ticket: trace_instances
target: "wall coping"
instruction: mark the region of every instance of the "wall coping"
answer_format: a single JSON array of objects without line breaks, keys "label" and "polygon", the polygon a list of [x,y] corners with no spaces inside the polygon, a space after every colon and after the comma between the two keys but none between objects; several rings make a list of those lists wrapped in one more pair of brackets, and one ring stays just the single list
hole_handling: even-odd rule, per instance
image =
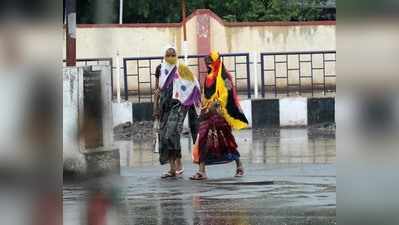
[{"label": "wall coping", "polygon": [[[320,25],[329,26],[336,26],[336,20],[318,21],[284,21],[262,22],[227,22],[222,19],[216,14],[212,11],[208,9],[197,9],[191,14],[186,18],[185,23],[186,22],[199,15],[207,15],[213,18],[221,24],[227,27],[244,27],[248,26],[252,27],[257,26],[322,26]],[[178,28],[182,27],[184,21],[177,23],[138,23],[116,24],[77,24],[77,28],[172,28]]]}]

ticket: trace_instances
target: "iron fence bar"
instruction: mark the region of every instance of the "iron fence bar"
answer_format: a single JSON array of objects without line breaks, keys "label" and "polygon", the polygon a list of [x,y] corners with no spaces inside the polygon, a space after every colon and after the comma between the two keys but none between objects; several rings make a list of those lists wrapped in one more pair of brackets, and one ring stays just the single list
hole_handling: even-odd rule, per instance
[{"label": "iron fence bar", "polygon": [[261,54],[268,55],[295,55],[299,54],[303,55],[320,54],[324,54],[322,53],[329,54],[334,54],[337,52],[333,50],[330,50],[326,51],[311,51],[295,52],[266,52]]},{"label": "iron fence bar", "polygon": [[149,73],[150,77],[149,76],[150,82],[149,80],[150,86],[150,96],[151,102],[153,102],[152,95],[153,94],[152,89],[153,91],[152,82],[152,75],[151,71],[152,67],[151,60],[149,60],[149,69],[150,69]]},{"label": "iron fence bar", "polygon": [[[330,89],[326,82],[328,78],[336,78],[336,74],[327,74],[327,70],[326,67],[327,63],[336,63],[336,51],[332,50],[328,51],[315,51],[293,52],[273,52],[261,53],[261,62],[262,96],[263,98],[267,87],[271,87],[275,89],[274,92],[276,98],[278,95],[278,86],[277,81],[283,79],[287,79],[287,88],[286,92],[289,97],[290,87],[297,86],[299,87],[299,93],[303,93],[302,92],[303,79],[310,79],[310,88],[313,97],[315,94],[315,89],[320,90],[322,89],[325,96]],[[297,55],[298,68],[289,68],[289,55]],[[286,67],[287,77],[282,76],[278,76],[277,72],[282,70],[277,70],[277,65],[286,63]],[[290,84],[290,78],[289,71],[298,71],[298,84]],[[266,84],[265,77],[267,76],[266,72],[273,72],[274,83],[270,85]],[[270,69],[264,65],[266,60],[267,56],[272,56],[274,68]],[[303,69],[304,63],[310,63],[310,70],[311,70],[309,75],[303,75]],[[315,55],[320,55],[322,58],[322,66],[315,66]],[[319,78],[315,79],[316,71],[322,71],[322,82],[317,82]],[[285,56],[286,61],[280,60],[276,60],[279,55]],[[334,90],[333,86],[330,90]]]},{"label": "iron fence bar", "polygon": [[[250,68],[249,61],[250,63],[249,53],[246,54],[246,58],[247,66],[246,64],[247,76],[247,89],[248,99],[252,98],[251,97],[251,92],[252,94],[251,87],[251,83]],[[237,77],[237,74],[236,75]]]},{"label": "iron fence bar", "polygon": [[277,80],[276,76],[277,78],[276,61],[276,55],[273,55],[274,59],[274,82],[275,88],[274,86],[275,97],[277,97]]},{"label": "iron fence bar", "polygon": [[323,54],[323,78],[324,90],[323,91],[325,96],[326,94],[326,79],[325,74],[326,76],[325,71],[326,73],[325,68],[325,54]]},{"label": "iron fence bar", "polygon": [[264,56],[265,56],[262,52],[260,57],[261,61],[261,85],[262,83],[261,90],[261,94],[264,99],[265,96],[265,80],[264,76],[265,78],[264,62]]},{"label": "iron fence bar", "polygon": [[[152,88],[153,84],[152,79],[152,65],[153,61],[158,60],[162,61],[163,57],[159,56],[154,56],[152,57],[128,57],[124,58],[124,64],[130,61],[136,61],[137,74],[129,74],[129,72],[125,65],[124,68],[124,73],[126,82],[126,86],[127,94],[125,91],[125,98],[129,99],[128,98],[130,93],[135,92],[139,102],[143,99],[152,99],[152,95],[153,91]],[[230,53],[226,54],[222,54],[220,55],[223,60],[229,57],[233,57],[234,63],[234,70],[228,72],[234,73],[235,83],[237,87],[238,83],[238,80],[247,80],[247,92],[248,98],[251,98],[251,92],[249,60],[249,53]],[[193,63],[187,65],[191,67],[196,67],[200,81],[202,77],[208,71],[202,71],[201,58],[208,55],[189,55],[188,58],[191,59],[195,59],[197,62],[197,64]],[[247,73],[246,77],[237,77],[237,65],[241,65],[246,64]],[[137,76],[137,90],[129,90],[129,81],[128,76]],[[142,73],[140,70],[141,69],[149,70],[150,77],[150,81],[142,81],[140,80]],[[149,90],[150,96],[146,93],[142,92],[142,85],[148,86],[144,84],[149,84],[150,92]],[[148,61],[148,66],[144,66],[139,63],[146,60]],[[238,60],[239,57],[245,57],[245,62]],[[183,56],[178,56],[179,58],[183,58]]]},{"label": "iron fence bar", "polygon": [[202,79],[201,81],[202,78],[201,77],[200,69],[200,65],[199,58],[197,58],[197,66],[198,64],[197,68],[198,78],[200,85],[201,93],[203,89]]},{"label": "iron fence bar", "polygon": [[90,61],[103,61],[112,60],[112,58],[110,57],[105,57],[103,58],[83,58],[77,59],[77,62]]},{"label": "iron fence bar", "polygon": [[124,59],[128,61],[141,60],[162,60],[163,58],[164,57],[154,56],[152,57],[125,57]]},{"label": "iron fence bar", "polygon": [[125,59],[123,59],[124,73],[124,88],[125,96],[125,100],[128,101],[128,81],[127,77],[128,79],[127,72],[127,62],[126,64],[127,60]]},{"label": "iron fence bar", "polygon": [[314,96],[314,92],[313,87],[314,89],[313,84],[313,54],[310,55],[311,59],[311,83],[312,97]]},{"label": "iron fence bar", "polygon": [[138,95],[138,102],[141,102],[140,93],[140,72],[139,65],[140,67],[139,62],[139,60],[136,60],[137,64],[136,63],[137,73],[137,85],[138,91],[137,89]]},{"label": "iron fence bar", "polygon": [[[236,74],[237,69],[236,60],[236,56],[233,57],[234,61],[234,76],[235,74],[234,79],[236,89],[238,86],[237,85],[237,81],[236,77],[237,73]],[[232,73],[232,72],[233,71],[229,72]]]},{"label": "iron fence bar", "polygon": [[287,91],[287,96],[289,96],[289,81],[288,66],[288,56],[287,54],[285,60],[286,58],[286,71],[287,75],[286,82],[287,80],[286,84],[287,86],[287,90],[286,93]]},{"label": "iron fence bar", "polygon": [[114,81],[113,76],[113,62],[111,58],[109,62],[111,69],[110,67],[111,79],[111,100],[113,97],[113,89],[114,91],[113,84],[113,79]]},{"label": "iron fence bar", "polygon": [[[224,53],[219,55],[224,57],[228,56],[226,57],[233,56],[246,56],[249,54],[247,53]],[[206,56],[205,54],[204,56]]]},{"label": "iron fence bar", "polygon": [[298,62],[299,76],[299,93],[303,92],[302,91],[302,87],[301,78],[302,78],[301,71],[301,62],[300,58],[301,60],[301,55],[299,54],[297,54],[298,58]]},{"label": "iron fence bar", "polygon": [[[161,60],[164,58],[161,56],[151,56],[147,57],[129,57],[123,58],[129,61],[134,60],[149,60],[147,59],[154,60]],[[228,57],[241,56],[245,56],[249,53],[224,53],[219,55],[222,57]],[[207,54],[199,54],[195,55],[188,55],[188,58],[200,58],[208,56]],[[183,58],[185,57],[181,55],[177,57],[179,58]]]}]

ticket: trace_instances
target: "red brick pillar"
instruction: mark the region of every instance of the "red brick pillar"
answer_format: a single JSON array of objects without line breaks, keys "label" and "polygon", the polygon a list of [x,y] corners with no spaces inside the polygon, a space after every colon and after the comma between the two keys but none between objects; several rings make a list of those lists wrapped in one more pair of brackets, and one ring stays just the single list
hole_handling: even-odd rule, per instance
[{"label": "red brick pillar", "polygon": [[[197,34],[196,32],[197,40],[197,54],[200,55],[207,55],[211,51],[210,34],[210,17],[209,13],[205,10],[204,11],[198,10],[197,21]],[[199,79],[202,87],[203,82],[205,77],[207,73],[207,70],[204,63],[204,61],[201,57],[199,64],[200,68],[200,75]]]}]

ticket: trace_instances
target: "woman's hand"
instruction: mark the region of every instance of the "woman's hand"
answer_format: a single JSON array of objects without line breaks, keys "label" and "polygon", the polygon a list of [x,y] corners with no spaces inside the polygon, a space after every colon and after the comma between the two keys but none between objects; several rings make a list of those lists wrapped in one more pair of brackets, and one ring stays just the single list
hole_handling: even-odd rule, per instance
[{"label": "woman's hand", "polygon": [[220,102],[216,100],[216,101],[211,102],[208,108],[208,111],[212,113],[217,113],[219,110],[220,106]]},{"label": "woman's hand", "polygon": [[153,113],[153,118],[155,119],[159,119],[160,114],[158,109],[155,109]]},{"label": "woman's hand", "polygon": [[232,82],[228,79],[223,80],[225,81],[225,85],[228,90],[230,90],[234,87],[233,86]]}]

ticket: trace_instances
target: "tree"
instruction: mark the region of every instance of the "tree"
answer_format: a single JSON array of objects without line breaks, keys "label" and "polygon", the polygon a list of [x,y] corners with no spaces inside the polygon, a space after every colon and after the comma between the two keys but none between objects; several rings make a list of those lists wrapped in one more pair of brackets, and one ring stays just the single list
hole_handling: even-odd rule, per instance
[{"label": "tree", "polygon": [[118,22],[119,14],[119,0],[77,0],[77,23],[89,23],[87,24],[96,23],[114,23]]},{"label": "tree", "polygon": [[[189,14],[197,9],[202,8],[210,9],[225,20],[231,22],[240,21],[298,21],[317,20],[321,18],[320,14],[322,10],[320,6],[329,0],[187,0],[187,10]],[[124,0],[124,22],[129,23],[181,22],[181,0]],[[117,23],[119,15],[119,0],[78,0],[78,23]]]}]

